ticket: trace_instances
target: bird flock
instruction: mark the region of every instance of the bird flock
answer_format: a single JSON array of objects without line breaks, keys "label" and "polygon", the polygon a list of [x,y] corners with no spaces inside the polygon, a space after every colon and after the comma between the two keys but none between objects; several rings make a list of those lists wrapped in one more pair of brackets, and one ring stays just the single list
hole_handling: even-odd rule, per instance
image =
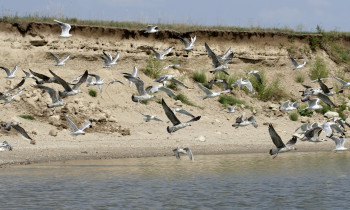
[{"label": "bird flock", "polygon": [[[80,75],[70,81],[65,81],[56,73],[50,70],[48,76],[29,69],[29,71],[22,70],[25,75],[19,83],[5,92],[0,92],[0,96],[1,104],[7,104],[12,102],[15,97],[27,90],[24,88],[20,89],[24,84],[26,79],[33,79],[35,82],[35,87],[43,90],[50,95],[52,103],[46,105],[49,109],[66,105],[65,98],[73,96],[83,92],[78,88],[85,83],[87,87],[96,86],[102,94],[102,86],[106,84],[108,86],[116,82],[124,85],[123,81],[113,80],[106,82],[98,74],[90,73],[87,69]],[[271,149],[269,153],[275,157],[280,153],[291,151],[297,149],[294,147],[299,137],[301,141],[320,142],[327,141],[319,137],[321,132],[324,131],[327,137],[334,141],[336,145],[335,151],[347,150],[344,146],[345,138],[345,126],[350,127],[346,122],[339,118],[334,118],[332,122],[328,121],[323,123],[306,123],[300,126],[296,131],[300,129],[300,133],[295,133],[285,145],[271,123],[269,124],[268,131],[273,143],[277,147]],[[206,95],[198,96],[204,99],[215,98],[222,94],[229,93],[237,86],[240,89],[244,87],[255,95],[255,89],[249,79],[251,75],[256,77],[257,81],[262,84],[263,80],[258,70],[247,71],[246,78],[240,78],[230,86],[225,79],[219,79],[215,77],[216,73],[221,73],[229,75],[229,68],[228,63],[232,61],[234,57],[231,47],[222,55],[217,55],[206,42],[204,46],[211,61],[212,68],[208,71],[215,76],[208,82],[209,88],[197,83],[194,85]],[[146,86],[141,78],[137,76],[138,70],[135,65],[132,73],[123,73],[124,78],[129,82],[129,87],[135,86],[138,93],[131,96],[132,101],[138,103],[144,102],[153,98],[155,93],[159,91],[163,91],[171,98],[176,98],[176,94],[170,89],[165,86],[168,82],[187,89],[191,89],[180,80],[173,75],[163,75],[154,81],[159,84]],[[334,107],[336,106],[329,97],[343,92],[343,89],[350,86],[350,81],[346,82],[336,77],[332,77],[342,85],[340,91],[331,91],[322,81],[329,78],[320,78],[311,82],[319,82],[320,89],[304,85],[305,89],[300,91],[302,93],[301,98],[301,102],[308,102],[307,110],[314,110],[323,108],[319,101],[323,102],[328,106]],[[200,120],[201,116],[196,116],[179,107],[171,108],[167,105],[166,101],[162,97],[161,104],[165,114],[171,123],[166,129],[168,133],[173,133],[189,126],[194,122]],[[72,129],[69,135],[76,136],[85,134],[85,129],[89,128],[93,124],[91,118],[79,128],[75,124],[66,114],[62,114]],[[12,128],[18,131],[25,139],[29,140],[31,144],[35,144],[35,140],[30,137],[19,122],[6,122],[0,126],[5,130],[9,131]],[[104,63],[103,68],[110,68],[117,64],[120,54],[118,51],[114,57],[103,50],[100,57]],[[245,119],[243,114],[238,117],[232,126],[236,128],[251,125],[257,129],[258,125],[253,115]],[[196,36],[186,39],[180,36],[175,37],[180,40],[184,45],[183,50],[189,53],[195,46]],[[59,38],[68,38],[72,37],[70,24],[55,20],[53,21],[61,27],[62,31]],[[160,52],[151,47],[149,48],[154,54],[153,58],[161,61],[166,60],[167,55],[175,48],[172,46]],[[189,147],[181,148],[178,147],[173,150],[175,157],[179,159],[181,154],[187,154],[190,160],[194,160],[192,152]],[[298,103],[287,101],[281,104],[280,109],[283,113],[298,109]],[[56,55],[49,52],[55,62],[55,66],[64,66],[69,61],[70,55],[60,58]],[[6,79],[15,79],[18,67],[16,65],[11,72],[7,67],[0,66],[6,73]],[[156,116],[148,113],[139,113],[145,118],[142,119],[146,122],[156,121],[165,122]],[[6,140],[0,144],[0,151],[11,151],[14,149]],[[293,65],[292,70],[302,69],[306,65],[306,61],[299,65],[290,55],[290,59]],[[159,33],[158,26],[148,25],[143,33]],[[211,89],[214,84],[219,84],[224,89],[216,92]],[[62,86],[63,90],[57,90],[50,86],[50,83],[56,83]],[[236,113],[236,106],[231,107],[227,107],[227,113]],[[191,118],[185,120],[180,120],[177,115],[177,112]],[[180,67],[182,64],[173,64],[163,67],[163,69]]]}]

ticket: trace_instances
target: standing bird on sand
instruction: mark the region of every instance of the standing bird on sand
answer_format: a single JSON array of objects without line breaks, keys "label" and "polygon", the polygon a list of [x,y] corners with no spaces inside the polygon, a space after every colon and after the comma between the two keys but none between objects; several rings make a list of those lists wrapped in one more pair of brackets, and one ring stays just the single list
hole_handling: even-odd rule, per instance
[{"label": "standing bird on sand", "polygon": [[277,148],[270,149],[269,155],[277,155],[273,157],[273,158],[277,157],[278,153],[280,153],[287,152],[292,150],[296,150],[297,149],[293,147],[297,141],[297,137],[295,136],[291,137],[293,138],[286,143],[288,144],[284,144],[281,138],[277,133],[272,125],[273,124],[269,124],[269,133],[272,140],[272,141],[276,147]]},{"label": "standing bird on sand", "polygon": [[175,116],[174,112],[168,107],[163,98],[162,99],[162,106],[165,112],[165,113],[171,122],[172,122],[173,126],[168,126],[167,129],[168,133],[172,133],[180,129],[184,128],[188,126],[190,126],[190,122],[197,121],[201,118],[201,116],[197,116],[197,117],[191,119],[191,120],[184,123],[181,123],[179,119]]},{"label": "standing bird on sand", "polygon": [[300,65],[296,62],[294,58],[290,56],[290,59],[293,64],[294,68],[291,70],[301,69],[302,68],[306,65],[306,61],[305,61],[301,64]]},{"label": "standing bird on sand", "polygon": [[63,38],[67,38],[72,36],[73,35],[69,34],[70,28],[71,30],[71,25],[67,23],[64,23],[60,21],[56,20],[53,21],[57,23],[60,25],[62,31],[60,36],[59,37]]}]

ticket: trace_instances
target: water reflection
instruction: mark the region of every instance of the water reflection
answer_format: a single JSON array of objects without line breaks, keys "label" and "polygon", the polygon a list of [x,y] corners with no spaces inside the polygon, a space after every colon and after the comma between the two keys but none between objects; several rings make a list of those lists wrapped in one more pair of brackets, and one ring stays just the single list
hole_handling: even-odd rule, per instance
[{"label": "water reflection", "polygon": [[195,161],[189,161],[186,157],[179,161],[173,157],[141,158],[129,159],[78,161],[69,161],[62,163],[49,163],[0,169],[1,177],[0,189],[2,208],[58,208],[62,209],[81,208],[119,208],[156,209],[195,208],[203,209],[224,208],[269,208],[281,205],[291,208],[323,208],[346,207],[350,199],[348,186],[350,170],[350,153],[346,152],[340,153],[325,152],[315,153],[291,153],[280,154],[274,161],[268,154],[216,155],[197,156]]}]

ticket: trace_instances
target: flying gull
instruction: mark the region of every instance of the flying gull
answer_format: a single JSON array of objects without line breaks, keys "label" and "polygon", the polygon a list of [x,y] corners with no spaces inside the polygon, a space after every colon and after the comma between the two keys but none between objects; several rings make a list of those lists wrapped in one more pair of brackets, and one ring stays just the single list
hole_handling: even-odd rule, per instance
[{"label": "flying gull", "polygon": [[67,38],[72,36],[73,35],[69,34],[69,32],[71,28],[70,24],[61,22],[62,21],[54,20],[54,22],[58,23],[60,26],[62,30],[61,35],[59,37],[63,38]]},{"label": "flying gull", "polygon": [[103,51],[103,56],[101,56],[101,58],[104,62],[104,68],[108,68],[112,67],[112,66],[117,64],[117,60],[118,60],[120,55],[118,51],[116,55],[114,58],[109,54]]},{"label": "flying gull", "polygon": [[2,100],[4,101],[0,102],[0,104],[6,104],[12,102],[16,96],[20,94],[24,91],[25,91],[25,88],[22,89],[16,93]]},{"label": "flying gull", "polygon": [[196,82],[197,87],[198,87],[206,94],[205,96],[201,96],[201,97],[203,100],[207,98],[213,98],[218,96],[223,93],[227,93],[231,91],[231,89],[224,90],[222,91],[214,92],[203,86],[197,83]]},{"label": "flying gull", "polygon": [[255,94],[255,92],[252,84],[249,79],[244,80],[243,81],[241,77],[240,79],[238,79],[234,84],[233,83],[231,87],[233,88],[236,85],[241,89],[242,86],[244,86],[251,92],[253,93],[251,94]]},{"label": "flying gull", "polygon": [[343,85],[339,88],[343,89],[350,86],[350,81],[346,82],[343,80],[339,78],[334,76],[333,78],[342,84]]},{"label": "flying gull", "polygon": [[345,140],[346,140],[344,136],[338,137],[340,138],[333,136],[331,137],[330,138],[335,142],[336,146],[337,147],[333,150],[335,151],[344,151],[348,149],[344,147]]},{"label": "flying gull", "polygon": [[178,148],[173,149],[174,154],[177,159],[180,159],[180,153],[183,154],[187,154],[190,160],[194,161],[194,158],[191,150],[187,147],[182,149],[183,148],[176,147]]},{"label": "flying gull", "polygon": [[169,97],[175,98],[177,97],[174,92],[170,89],[166,87],[165,88],[166,81],[163,81],[163,83],[152,86],[147,87],[146,90],[147,93],[157,93],[158,91],[162,91],[166,93]]},{"label": "flying gull", "polygon": [[146,27],[146,31],[143,33],[157,33],[158,31],[158,26],[149,25]]},{"label": "flying gull", "polygon": [[294,58],[290,56],[290,59],[293,64],[294,68],[292,70],[300,69],[304,67],[306,65],[306,61],[302,62],[304,63],[299,65],[297,62],[296,62]]},{"label": "flying gull", "polygon": [[134,77],[130,75],[124,75],[125,78],[134,83],[135,83],[137,90],[139,95],[132,95],[132,101],[137,102],[145,101],[150,99],[154,97],[153,95],[149,95],[146,91],[144,87],[144,82],[140,79],[136,77]]},{"label": "flying gull", "polygon": [[258,127],[258,123],[257,125],[255,118],[252,116],[243,120],[243,115],[242,115],[238,117],[237,116],[235,123],[231,125],[233,126],[231,127],[235,127],[236,128],[246,126],[251,124],[252,125],[256,128]]},{"label": "flying gull", "polygon": [[180,107],[175,107],[177,108],[173,108],[172,110],[175,115],[178,113],[179,113],[192,117],[190,118],[194,118],[196,117],[184,109]]},{"label": "flying gull", "polygon": [[60,60],[57,56],[50,52],[50,54],[56,62],[55,66],[63,66],[68,59],[69,59],[70,55],[66,56],[64,59]]},{"label": "flying gull", "polygon": [[47,104],[47,107],[50,108],[62,106],[67,105],[65,104],[67,103],[62,101],[62,97],[58,94],[57,95],[57,91],[56,91],[52,88],[45,86],[41,85],[37,85],[38,88],[42,89],[48,93],[49,93],[50,97],[52,101],[52,104]]},{"label": "flying gull", "polygon": [[0,152],[7,150],[12,151],[12,147],[7,141],[3,141],[0,145]]},{"label": "flying gull", "polygon": [[191,119],[191,120],[184,123],[181,123],[179,119],[175,116],[174,112],[168,107],[163,98],[162,99],[162,106],[165,112],[165,113],[171,122],[172,122],[173,126],[168,126],[167,129],[168,133],[172,133],[180,129],[184,128],[188,126],[190,126],[190,122],[198,121],[201,117],[202,116],[198,116],[196,117]]},{"label": "flying gull", "polygon": [[297,141],[297,137],[295,136],[291,137],[293,138],[286,143],[288,144],[284,144],[281,138],[277,133],[272,125],[273,124],[269,124],[269,133],[272,140],[272,141],[276,147],[277,148],[270,149],[269,154],[271,155],[275,155],[275,154],[277,155],[273,158],[277,157],[278,153],[280,153],[287,152],[292,150],[296,150],[297,149],[293,147]]},{"label": "flying gull", "polygon": [[25,79],[22,79],[16,86],[9,90],[5,92],[4,93],[0,92],[0,100],[5,100],[6,98],[11,96],[10,92],[11,92],[17,89],[22,86],[25,82]]},{"label": "flying gull", "polygon": [[27,133],[24,128],[22,128],[19,124],[21,123],[17,122],[8,122],[4,124],[2,124],[2,127],[4,127],[4,129],[8,131],[12,129],[10,128],[13,128],[19,133],[27,140],[30,140],[30,144],[36,144],[35,140],[32,139]]},{"label": "flying gull", "polygon": [[65,118],[73,130],[74,131],[69,134],[73,136],[81,135],[85,135],[85,134],[84,130],[91,125],[92,121],[92,120],[87,121],[84,125],[79,128],[65,115],[64,116]]},{"label": "flying gull", "polygon": [[179,67],[182,65],[180,64],[172,64],[168,65],[162,68],[164,70],[168,69],[169,68],[174,68]]},{"label": "flying gull", "polygon": [[88,76],[88,70],[85,71],[85,72],[78,82],[72,87],[64,80],[60,77],[50,70],[49,71],[59,83],[60,84],[62,85],[65,90],[61,92],[60,90],[59,95],[63,98],[67,96],[70,96],[75,95],[82,92],[83,91],[79,90],[78,89],[81,84],[85,82]]},{"label": "flying gull", "polygon": [[144,116],[145,118],[142,119],[146,122],[150,122],[152,120],[163,122],[162,120],[156,117],[156,115],[152,115],[140,113],[140,114]]},{"label": "flying gull", "polygon": [[18,68],[17,66],[17,64],[11,72],[8,68],[0,66],[1,69],[5,70],[5,71],[7,75],[5,78],[10,79],[11,79],[15,78],[15,74]]},{"label": "flying gull", "polygon": [[210,48],[207,43],[205,43],[205,47],[209,57],[211,57],[213,65],[214,65],[214,69],[209,72],[211,73],[222,72],[226,74],[226,75],[230,75],[224,70],[227,69],[228,69],[227,63],[232,60],[234,55],[233,52],[227,56],[227,58],[221,62],[219,60],[217,56]]},{"label": "flying gull", "polygon": [[161,53],[159,53],[152,48],[151,49],[155,54],[154,58],[158,60],[165,60],[165,56],[169,54],[174,47],[171,47],[167,49]]},{"label": "flying gull", "polygon": [[260,75],[258,70],[252,70],[248,72],[247,75],[253,74],[257,79],[258,80],[260,84],[264,84],[263,83],[261,76],[262,75]]},{"label": "flying gull", "polygon": [[290,111],[295,110],[299,107],[298,106],[297,102],[290,103],[289,99],[288,101],[283,102],[280,107],[279,109],[282,111]]},{"label": "flying gull", "polygon": [[25,76],[21,78],[34,78],[34,75],[29,72],[28,72],[24,70],[21,70],[24,72]]},{"label": "flying gull", "polygon": [[185,46],[184,50],[188,51],[192,50],[194,46],[194,42],[196,41],[196,36],[192,37],[190,37],[190,41],[189,42],[182,37],[181,36],[177,36],[177,38],[181,40]]}]

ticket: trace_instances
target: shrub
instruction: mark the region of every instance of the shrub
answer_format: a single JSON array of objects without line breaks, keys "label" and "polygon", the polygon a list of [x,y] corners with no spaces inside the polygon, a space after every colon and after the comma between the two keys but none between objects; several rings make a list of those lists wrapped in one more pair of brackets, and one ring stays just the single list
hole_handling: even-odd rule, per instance
[{"label": "shrub", "polygon": [[320,78],[324,78],[328,77],[328,75],[329,71],[327,70],[326,65],[323,60],[319,57],[317,56],[315,61],[312,65],[310,69],[309,75],[312,81],[313,80]]},{"label": "shrub", "polygon": [[245,101],[241,100],[238,99],[232,96],[228,95],[224,95],[220,96],[218,101],[225,106],[229,105],[233,106],[231,105],[244,104],[245,104]]},{"label": "shrub", "polygon": [[300,115],[296,112],[293,112],[289,114],[289,119],[293,121],[297,121],[299,116]]},{"label": "shrub", "polygon": [[278,101],[286,97],[287,95],[285,91],[280,86],[280,82],[279,77],[276,77],[268,86],[267,84],[265,75],[263,71],[260,71],[259,73],[261,77],[263,83],[261,84],[256,77],[251,77],[251,79],[250,80],[256,93],[256,97],[263,101],[272,100]]},{"label": "shrub", "polygon": [[89,92],[88,92],[91,97],[97,97],[97,91],[90,89]]},{"label": "shrub", "polygon": [[303,83],[305,80],[305,78],[303,74],[299,73],[300,74],[297,74],[295,78],[295,82],[299,83]]},{"label": "shrub", "polygon": [[307,105],[303,105],[298,108],[298,112],[301,116],[305,116],[309,117],[312,116],[313,112],[312,110],[308,110],[304,109],[308,106]]},{"label": "shrub", "polygon": [[32,120],[36,120],[35,119],[33,116],[29,115],[20,115],[18,116],[24,119]]},{"label": "shrub", "polygon": [[201,83],[205,83],[207,80],[205,70],[196,70],[195,72],[194,70],[192,77],[194,81]]},{"label": "shrub", "polygon": [[190,101],[189,100],[186,96],[182,94],[178,94],[176,97],[177,100],[179,100],[184,104],[192,106],[195,106],[195,104]]},{"label": "shrub", "polygon": [[346,119],[346,115],[342,112],[345,110],[346,110],[347,106],[346,108],[346,103],[344,99],[342,103],[338,108],[337,110],[336,108],[336,110],[339,115],[339,117],[343,119],[344,120]]},{"label": "shrub", "polygon": [[144,71],[144,74],[154,79],[156,79],[160,77],[163,71],[161,61],[160,61],[156,59],[155,60],[152,56],[148,58],[147,61],[146,67]]}]

